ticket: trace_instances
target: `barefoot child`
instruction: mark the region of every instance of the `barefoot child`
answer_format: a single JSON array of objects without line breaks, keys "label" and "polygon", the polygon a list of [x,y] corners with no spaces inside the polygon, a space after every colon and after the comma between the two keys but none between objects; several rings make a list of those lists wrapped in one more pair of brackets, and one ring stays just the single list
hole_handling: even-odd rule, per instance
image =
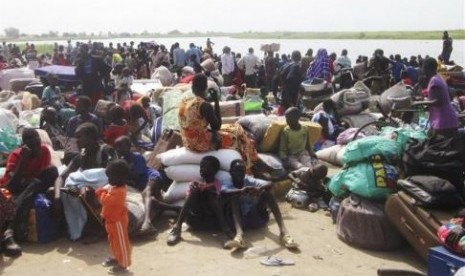
[{"label": "barefoot child", "polygon": [[111,266],[109,273],[112,274],[123,273],[127,271],[127,267],[131,264],[131,247],[128,236],[128,218],[127,209],[125,205],[126,195],[126,188],[125,184],[129,173],[129,167],[126,161],[120,159],[110,162],[106,169],[106,173],[110,184],[96,190],[95,192],[102,206],[102,210],[101,214],[105,222],[105,228],[107,232],[111,250],[113,257],[108,258],[101,264],[104,266]]},{"label": "barefoot child", "polygon": [[290,170],[296,170],[305,167],[313,167],[316,159],[309,143],[308,132],[307,128],[299,123],[300,111],[295,107],[291,107],[286,110],[285,115],[287,125],[281,133],[279,148],[279,156]]}]

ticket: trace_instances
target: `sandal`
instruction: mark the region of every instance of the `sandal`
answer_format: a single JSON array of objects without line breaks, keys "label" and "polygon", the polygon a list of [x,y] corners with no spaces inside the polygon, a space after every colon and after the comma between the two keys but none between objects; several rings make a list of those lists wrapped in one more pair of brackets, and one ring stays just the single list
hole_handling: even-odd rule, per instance
[{"label": "sandal", "polygon": [[145,223],[147,224],[143,224],[139,230],[136,234],[138,235],[136,236],[149,236],[154,235],[156,234],[158,230],[150,223]]},{"label": "sandal", "polygon": [[319,210],[319,206],[318,203],[310,203],[308,207],[309,211],[311,212],[315,212]]},{"label": "sandal", "polygon": [[234,237],[234,239],[228,241],[224,244],[224,248],[227,249],[239,248],[243,249],[247,248],[247,246],[242,236],[238,235]]},{"label": "sandal", "polygon": [[175,227],[170,231],[167,241],[167,244],[171,246],[172,246],[178,243],[181,239],[181,230]]},{"label": "sandal", "polygon": [[294,262],[295,261],[282,259],[276,256],[268,256],[267,258],[259,262],[262,264],[268,266],[278,266],[289,265],[293,265],[296,263]]},{"label": "sandal", "polygon": [[116,259],[114,258],[109,257],[105,259],[106,260],[101,263],[101,265],[104,267],[112,267],[117,265],[118,263]]},{"label": "sandal", "polygon": [[290,234],[280,235],[281,244],[287,248],[290,249],[297,249],[299,246],[294,240]]}]

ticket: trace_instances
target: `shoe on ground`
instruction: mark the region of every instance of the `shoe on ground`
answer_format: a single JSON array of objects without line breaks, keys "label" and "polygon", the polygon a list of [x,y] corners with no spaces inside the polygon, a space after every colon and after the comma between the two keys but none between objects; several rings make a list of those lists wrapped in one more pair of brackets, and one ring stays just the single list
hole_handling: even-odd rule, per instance
[{"label": "shoe on ground", "polygon": [[242,236],[237,236],[233,239],[228,241],[224,244],[224,248],[226,249],[230,249],[239,248],[243,249],[247,248],[247,246]]},{"label": "shoe on ground", "polygon": [[168,236],[167,243],[168,245],[172,246],[178,243],[181,239],[181,231],[175,227],[170,232]]},{"label": "shoe on ground", "polygon": [[128,272],[127,268],[122,267],[118,265],[111,267],[108,271],[109,274],[115,275],[120,274],[124,274]]},{"label": "shoe on ground", "polygon": [[14,258],[18,257],[22,255],[22,248],[17,244],[13,238],[14,237],[9,237],[5,239],[4,239],[1,245],[3,252],[4,256]]},{"label": "shoe on ground", "polygon": [[105,267],[112,267],[118,265],[118,263],[116,259],[114,258],[109,257],[102,262],[102,266]]},{"label": "shoe on ground", "polygon": [[284,234],[286,235],[281,235],[280,238],[281,244],[287,248],[288,249],[297,249],[299,246],[294,240],[290,234]]}]

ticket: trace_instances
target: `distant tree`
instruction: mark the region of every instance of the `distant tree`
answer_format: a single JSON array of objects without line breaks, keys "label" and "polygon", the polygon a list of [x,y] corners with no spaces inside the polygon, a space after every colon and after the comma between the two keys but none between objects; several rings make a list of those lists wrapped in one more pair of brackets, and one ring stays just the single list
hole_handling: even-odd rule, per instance
[{"label": "distant tree", "polygon": [[4,29],[5,35],[8,38],[18,38],[20,37],[20,33],[19,29],[13,27],[9,27],[9,28]]},{"label": "distant tree", "polygon": [[182,35],[182,31],[181,33],[180,31],[176,29],[174,30],[173,30],[167,33],[169,35]]},{"label": "distant tree", "polygon": [[58,37],[59,36],[59,32],[58,31],[54,31],[50,30],[48,34],[49,37]]}]

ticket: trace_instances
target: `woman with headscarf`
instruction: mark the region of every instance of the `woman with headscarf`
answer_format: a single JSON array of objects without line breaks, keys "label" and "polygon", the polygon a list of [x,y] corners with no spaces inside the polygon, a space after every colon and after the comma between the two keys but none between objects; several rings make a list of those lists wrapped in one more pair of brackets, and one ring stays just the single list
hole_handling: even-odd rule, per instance
[{"label": "woman with headscarf", "polygon": [[331,82],[332,74],[331,74],[329,62],[330,62],[326,49],[319,49],[316,56],[314,60],[310,65],[307,71],[307,78],[311,83],[316,78],[324,79],[325,81],[330,82]]}]

